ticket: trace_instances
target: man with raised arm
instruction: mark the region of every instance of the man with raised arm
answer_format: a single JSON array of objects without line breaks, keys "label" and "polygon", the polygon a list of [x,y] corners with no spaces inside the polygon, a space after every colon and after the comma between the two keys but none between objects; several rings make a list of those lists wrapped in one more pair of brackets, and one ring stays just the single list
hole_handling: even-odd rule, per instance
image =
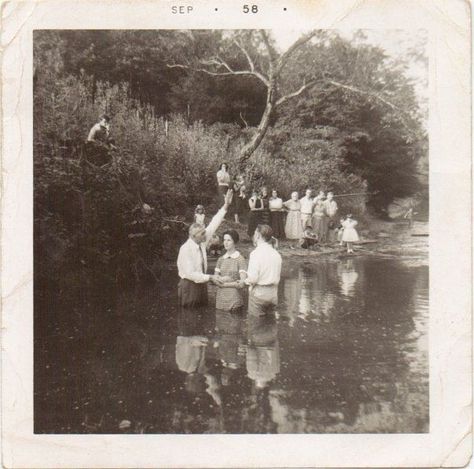
[{"label": "man with raised arm", "polygon": [[218,285],[221,281],[218,276],[207,274],[207,253],[206,249],[207,245],[222,222],[232,200],[233,192],[229,189],[224,198],[224,204],[211,221],[207,227],[197,223],[193,223],[189,228],[189,238],[180,248],[177,261],[178,271],[180,279],[178,286],[178,294],[180,307],[195,307],[207,305],[208,298],[207,289],[207,282],[212,281]]}]

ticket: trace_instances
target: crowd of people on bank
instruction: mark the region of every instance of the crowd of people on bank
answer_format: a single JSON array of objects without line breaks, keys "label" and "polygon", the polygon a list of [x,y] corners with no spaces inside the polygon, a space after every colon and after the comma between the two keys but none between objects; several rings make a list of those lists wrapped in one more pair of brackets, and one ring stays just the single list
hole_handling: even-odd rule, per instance
[{"label": "crowd of people on bank", "polygon": [[[224,203],[206,227],[205,212],[203,205],[196,206],[194,221],[189,228],[189,239],[181,246],[177,261],[179,278],[178,294],[181,307],[197,307],[207,305],[208,299],[207,283],[211,282],[217,286],[216,305],[217,310],[235,311],[244,307],[243,291],[248,288],[248,312],[250,316],[261,316],[276,306],[282,259],[273,241],[284,238],[295,241],[301,247],[309,249],[317,243],[328,243],[334,241],[347,244],[348,252],[353,252],[352,244],[358,240],[355,221],[350,214],[336,223],[338,208],[332,192],[326,194],[322,191],[314,198],[310,188],[300,200],[298,192],[293,192],[290,199],[284,202],[275,189],[270,194],[265,186],[252,193],[248,200],[243,177],[237,177],[232,181],[226,164],[223,162],[217,174],[218,192]],[[224,254],[219,257],[213,274],[207,274],[207,255],[209,246],[218,228],[228,214],[233,215],[235,223],[240,223],[246,203],[248,207],[248,235],[252,240],[255,248],[250,254],[248,262],[238,250],[240,236],[237,230],[227,229],[222,236]],[[330,239],[335,233],[337,239]]]},{"label": "crowd of people on bank", "polygon": [[[233,198],[229,210],[229,215],[236,223],[247,222],[247,235],[251,240],[256,228],[260,223],[272,227],[272,235],[274,239],[279,240],[287,239],[293,242],[291,248],[299,247],[310,249],[318,245],[339,243],[346,244],[348,253],[353,253],[352,244],[359,239],[355,228],[357,221],[353,219],[351,214],[347,214],[344,218],[337,219],[339,209],[333,193],[321,191],[315,196],[311,188],[306,189],[304,196],[300,198],[297,191],[292,192],[290,199],[284,202],[275,188],[270,192],[266,186],[249,192],[246,188],[244,178],[240,175],[232,179],[226,163],[222,163],[217,173],[218,196],[222,198],[229,189],[233,192]],[[194,222],[205,224],[204,209],[203,205],[197,205]]]}]

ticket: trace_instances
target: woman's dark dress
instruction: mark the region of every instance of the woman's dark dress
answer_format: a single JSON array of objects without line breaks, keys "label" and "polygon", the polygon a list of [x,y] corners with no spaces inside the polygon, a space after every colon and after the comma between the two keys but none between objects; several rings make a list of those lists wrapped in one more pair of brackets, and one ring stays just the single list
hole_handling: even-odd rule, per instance
[{"label": "woman's dark dress", "polygon": [[[252,237],[258,224],[262,223],[262,219],[261,215],[262,211],[258,210],[250,210],[249,214],[248,225],[248,230],[247,232],[249,237]],[[259,209],[262,208],[262,200],[258,198],[257,197],[255,204],[255,208]]]},{"label": "woman's dark dress", "polygon": [[262,197],[261,201],[262,203],[263,209],[261,212],[260,220],[261,219],[260,223],[268,225],[270,225],[270,215],[269,202],[269,198],[268,196],[266,197]]}]

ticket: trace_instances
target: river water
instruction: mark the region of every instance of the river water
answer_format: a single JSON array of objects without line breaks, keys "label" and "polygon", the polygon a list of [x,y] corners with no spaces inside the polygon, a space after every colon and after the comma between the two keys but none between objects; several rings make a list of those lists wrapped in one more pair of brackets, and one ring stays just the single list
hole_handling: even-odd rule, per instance
[{"label": "river water", "polygon": [[280,303],[275,317],[249,321],[244,316],[209,309],[199,312],[178,312],[176,305],[176,272],[171,270],[160,286],[125,292],[82,292],[77,296],[60,291],[52,297],[40,293],[35,296],[35,433],[412,433],[429,431],[428,352],[428,267],[425,262],[370,256],[343,257],[310,263],[285,261],[279,296]]}]

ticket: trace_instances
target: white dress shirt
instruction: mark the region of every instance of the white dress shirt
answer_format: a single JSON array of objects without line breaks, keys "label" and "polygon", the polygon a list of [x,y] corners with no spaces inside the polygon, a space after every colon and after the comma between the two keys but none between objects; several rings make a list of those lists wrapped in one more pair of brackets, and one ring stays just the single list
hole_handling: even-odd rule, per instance
[{"label": "white dress shirt", "polygon": [[305,196],[300,199],[301,207],[301,213],[306,215],[307,214],[312,214],[314,203],[313,199],[306,196]]},{"label": "white dress shirt", "polygon": [[206,247],[215,232],[224,219],[226,212],[225,208],[221,208],[213,218],[209,224],[205,229],[206,235],[206,241],[198,245],[195,241],[190,238],[182,245],[179,251],[177,262],[178,270],[178,274],[181,279],[186,279],[198,283],[204,283],[209,281],[210,276],[205,273],[207,270],[207,256]]},{"label": "white dress shirt", "polygon": [[256,285],[264,286],[273,285],[275,286],[279,284],[281,271],[282,259],[280,254],[269,244],[265,242],[262,242],[250,253],[247,274],[246,284],[253,286]]}]

